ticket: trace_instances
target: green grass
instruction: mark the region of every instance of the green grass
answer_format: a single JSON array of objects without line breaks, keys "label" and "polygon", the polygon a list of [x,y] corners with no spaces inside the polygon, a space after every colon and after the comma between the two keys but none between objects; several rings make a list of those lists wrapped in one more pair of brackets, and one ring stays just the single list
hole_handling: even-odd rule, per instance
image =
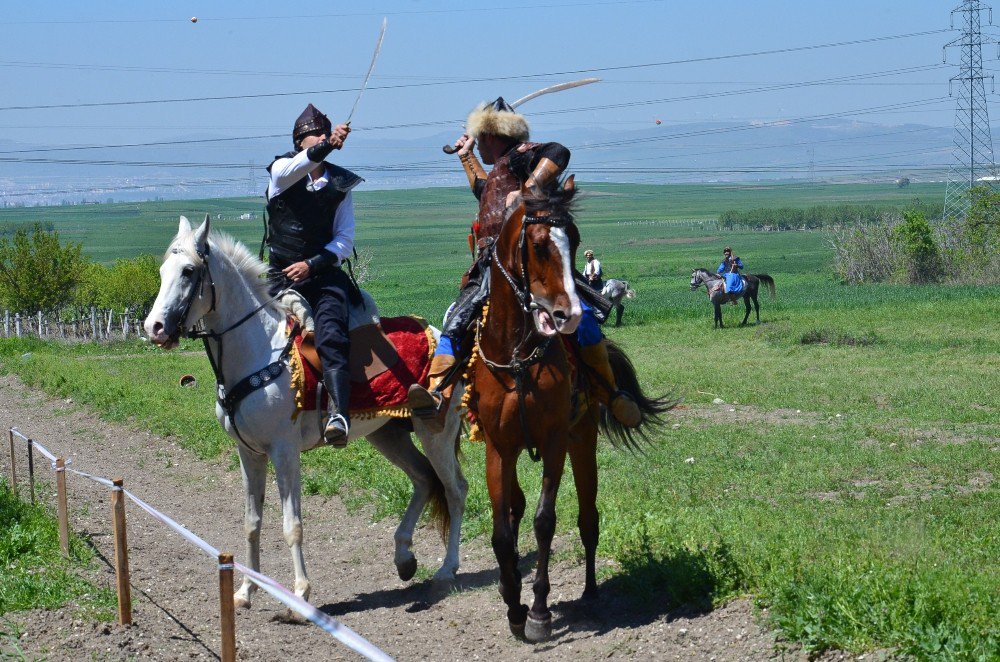
[{"label": "green grass", "polygon": [[[55,519],[40,506],[26,503],[14,496],[5,480],[0,480],[0,599],[0,616],[12,612],[35,608],[55,609],[70,605],[85,617],[100,620],[111,620],[116,609],[114,592],[96,587],[80,577],[78,571],[93,562],[93,552],[80,538],[71,537],[70,559],[63,558],[59,545],[58,528]],[[11,635],[0,625],[0,638]]]},{"label": "green grass", "polygon": [[[833,282],[825,235],[809,232],[719,234],[710,222],[665,219],[697,219],[697,212],[738,203],[759,206],[765,191],[728,187],[670,187],[598,186],[602,195],[583,200],[580,222],[585,245],[596,249],[609,275],[629,279],[639,296],[628,303],[624,328],[605,330],[636,359],[643,385],[652,393],[676,390],[687,408],[671,419],[680,428],[660,430],[644,456],[601,447],[601,555],[618,563],[604,578],[633,595],[636,607],[664,610],[676,605],[710,606],[744,594],[754,597],[774,626],[812,651],[832,647],[855,651],[888,648],[922,659],[1000,659],[1000,488],[1000,398],[994,385],[1000,366],[1000,333],[994,321],[1000,288],[874,286],[846,287]],[[107,417],[168,434],[202,458],[234,453],[214,419],[211,371],[197,344],[185,345],[190,352],[162,354],[137,341],[104,347],[0,340],[0,365],[30,383],[93,408]],[[458,274],[468,261],[463,230],[475,209],[463,191],[371,193],[359,225],[360,243],[374,247],[378,277],[371,287],[385,314],[417,313],[436,320],[456,292]],[[303,488],[310,493],[341,494],[351,508],[373,507],[376,518],[400,514],[409,494],[409,482],[366,444],[360,442],[341,452],[319,451],[304,456]],[[731,243],[753,272],[768,272],[777,281],[778,299],[762,298],[762,326],[714,331],[706,296],[687,289],[693,266],[715,267],[722,245]],[[464,537],[483,538],[491,528],[481,445],[465,444],[465,470],[471,482]],[[783,203],[877,198],[870,186],[766,192]],[[559,530],[571,534],[576,515],[575,493],[568,475],[559,494]],[[530,502],[537,498],[540,468],[523,458],[520,473]],[[580,558],[583,550],[572,535],[560,539],[559,557]],[[196,389],[180,389],[176,378],[190,371],[200,380]],[[730,328],[742,318],[742,308],[724,307]],[[534,546],[528,526],[521,549]]]}]

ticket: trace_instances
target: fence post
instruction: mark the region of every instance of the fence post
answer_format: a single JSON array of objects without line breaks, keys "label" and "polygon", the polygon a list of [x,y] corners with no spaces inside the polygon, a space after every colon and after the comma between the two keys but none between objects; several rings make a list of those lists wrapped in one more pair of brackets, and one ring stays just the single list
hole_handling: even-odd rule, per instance
[{"label": "fence post", "polygon": [[37,316],[38,323],[37,330],[37,337],[42,338],[44,334],[43,319],[43,315],[42,311],[38,311]]},{"label": "fence post", "polygon": [[15,331],[16,337],[20,338],[22,335],[22,322],[20,313],[15,313]]},{"label": "fence post", "polygon": [[111,340],[112,329],[113,321],[113,317],[114,313],[112,309],[108,311],[108,315],[106,328],[105,335],[105,339]]},{"label": "fence post", "polygon": [[55,465],[57,489],[57,511],[59,527],[59,532],[60,544],[64,555],[69,556],[69,536],[67,499],[66,494],[65,461],[63,458],[57,458]]},{"label": "fence post", "polygon": [[5,309],[4,312],[4,337],[10,337],[10,311]]},{"label": "fence post", "polygon": [[98,340],[98,336],[96,316],[96,308],[92,306],[90,310],[92,337],[93,342]]},{"label": "fence post", "polygon": [[127,308],[124,314],[123,313],[122,324],[123,340],[127,340],[128,336],[129,328],[129,312]]},{"label": "fence post", "polygon": [[220,553],[218,557],[219,569],[220,610],[221,622],[221,662],[235,662],[236,658],[234,602],[233,593],[233,555],[229,553]]},{"label": "fence post", "polygon": [[9,429],[9,444],[11,464],[11,487],[12,493],[16,498],[17,494],[16,460],[14,446],[14,436],[13,429]]},{"label": "fence post", "polygon": [[35,495],[35,488],[33,450],[33,441],[29,438],[27,442],[28,448],[28,460],[29,482],[31,503],[35,504],[36,500]]},{"label": "fence post", "polygon": [[120,625],[127,625],[132,623],[132,611],[130,589],[130,578],[126,529],[125,506],[125,496],[123,490],[123,479],[119,478],[112,481],[114,486],[111,497],[115,554],[115,567],[118,603],[118,620]]}]

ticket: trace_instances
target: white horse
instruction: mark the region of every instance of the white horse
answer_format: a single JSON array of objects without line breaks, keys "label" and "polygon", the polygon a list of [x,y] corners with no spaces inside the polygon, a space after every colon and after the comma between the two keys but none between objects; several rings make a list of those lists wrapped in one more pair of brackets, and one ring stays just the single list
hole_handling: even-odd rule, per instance
[{"label": "white horse", "polygon": [[612,303],[616,314],[616,320],[614,326],[617,327],[621,325],[624,308],[622,301],[623,298],[631,299],[635,298],[636,294],[627,281],[615,279],[606,280],[603,288],[601,294]]},{"label": "white horse", "polygon": [[[206,349],[224,385],[230,389],[250,375],[267,373],[264,386],[249,393],[237,406],[231,419],[218,400],[215,413],[227,433],[237,441],[245,492],[245,530],[248,565],[260,570],[260,535],[268,458],[274,466],[283,512],[283,533],[292,555],[295,593],[307,600],[310,590],[303,557],[300,497],[300,453],[323,444],[320,411],[304,411],[293,421],[295,407],[286,355],[285,312],[270,298],[264,277],[268,268],[243,245],[223,233],[209,237],[209,216],[196,230],[181,216],[179,230],[163,258],[160,291],[143,326],[152,341],[165,349],[177,346],[180,335],[201,320],[207,332]],[[435,580],[451,581],[458,569],[460,533],[467,488],[457,457],[460,420],[457,409],[451,408],[442,433],[432,435],[417,416],[411,419],[426,456],[413,444],[406,421],[387,417],[352,421],[350,439],[364,437],[391,462],[406,472],[415,490],[395,534],[395,563],[399,576],[406,581],[416,573],[417,562],[412,550],[412,533],[426,504],[433,499],[447,543],[447,552]],[[234,597],[236,607],[248,607],[256,586],[246,578]]]}]

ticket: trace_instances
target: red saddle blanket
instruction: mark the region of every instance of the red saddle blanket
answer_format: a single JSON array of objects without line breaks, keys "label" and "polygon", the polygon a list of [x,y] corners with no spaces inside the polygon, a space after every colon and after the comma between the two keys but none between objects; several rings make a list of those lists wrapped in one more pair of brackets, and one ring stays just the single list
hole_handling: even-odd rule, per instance
[{"label": "red saddle blanket", "polygon": [[[387,356],[384,350],[357,352],[352,348],[350,416],[359,419],[387,416],[403,418],[410,415],[407,399],[408,388],[415,383],[427,385],[430,361],[437,346],[432,331],[422,318],[405,316],[381,319],[380,329],[391,344],[397,356]],[[296,392],[297,411],[312,411],[327,408],[328,399],[325,394],[317,399],[317,388],[322,379],[320,371],[302,356],[303,335],[297,331],[290,358],[292,377],[292,387]],[[370,337],[373,331],[381,338],[378,327],[373,326],[363,332],[367,337],[361,341],[377,346],[378,340],[372,343]],[[356,330],[352,330],[351,343],[356,344]],[[356,361],[364,362],[363,366],[354,365]]]}]

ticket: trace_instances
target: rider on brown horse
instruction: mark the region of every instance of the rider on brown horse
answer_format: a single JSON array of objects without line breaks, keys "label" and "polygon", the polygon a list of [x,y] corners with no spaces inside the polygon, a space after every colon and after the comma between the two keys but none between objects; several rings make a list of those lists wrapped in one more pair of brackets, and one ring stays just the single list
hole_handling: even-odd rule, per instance
[{"label": "rider on brown horse", "polygon": [[[459,346],[469,328],[480,315],[489,293],[489,263],[493,245],[511,208],[519,204],[518,195],[523,185],[530,195],[541,197],[558,183],[559,176],[569,163],[570,151],[559,143],[530,143],[528,122],[500,97],[494,102],[481,104],[468,116],[467,131],[455,144],[472,191],[479,200],[479,213],[472,229],[479,256],[464,277],[460,295],[448,314],[439,344],[431,365],[429,389],[414,384],[409,393],[410,407],[432,426],[439,425],[439,413],[451,393],[446,378],[458,373],[453,368],[462,349],[467,355],[471,348]],[[591,306],[583,301],[584,315],[576,334],[580,357],[599,376],[603,386],[597,389],[598,398],[621,424],[628,427],[638,426],[642,416],[633,398],[619,389],[609,363],[607,346]],[[494,167],[488,175],[471,150],[477,141],[483,162]],[[578,284],[578,292],[582,299],[593,298],[594,293]]]}]

